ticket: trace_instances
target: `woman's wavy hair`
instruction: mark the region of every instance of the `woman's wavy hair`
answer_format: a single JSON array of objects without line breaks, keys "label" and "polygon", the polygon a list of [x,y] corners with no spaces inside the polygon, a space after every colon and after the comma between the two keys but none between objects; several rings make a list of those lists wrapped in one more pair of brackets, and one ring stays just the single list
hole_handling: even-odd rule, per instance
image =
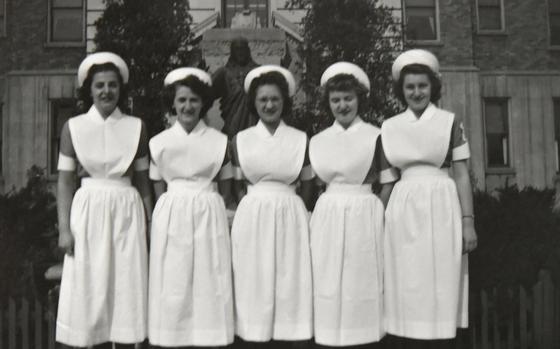
[{"label": "woman's wavy hair", "polygon": [[369,108],[369,97],[368,99],[369,90],[352,75],[350,74],[337,74],[328,80],[321,90],[320,105],[320,109],[331,118],[335,118],[331,110],[329,101],[330,93],[337,91],[344,92],[354,91],[356,93],[358,100],[358,115],[363,115]]},{"label": "woman's wavy hair", "polygon": [[126,111],[128,108],[128,90],[126,85],[124,82],[119,70],[115,64],[109,62],[107,63],[92,65],[88,71],[86,78],[81,87],[78,88],[78,105],[82,112],[87,112],[93,104],[93,99],[91,93],[91,85],[95,74],[101,72],[112,71],[116,73],[119,83],[119,97],[117,105],[121,110]]},{"label": "woman's wavy hair", "polygon": [[440,78],[427,66],[422,64],[415,64],[417,63],[404,66],[401,71],[399,78],[395,83],[394,81],[393,90],[395,95],[400,102],[406,105],[406,100],[404,96],[403,86],[404,84],[404,79],[407,74],[426,74],[430,80],[431,86],[431,92],[430,101],[435,104],[441,97],[441,92],[442,86]]},{"label": "woman's wavy hair", "polygon": [[282,74],[282,73],[275,71],[270,71],[257,77],[251,82],[248,93],[248,110],[256,116],[259,116],[255,107],[256,94],[258,87],[265,85],[274,85],[278,87],[281,93],[283,101],[283,107],[281,115],[283,119],[291,114],[293,102],[289,94],[289,88],[288,83]]},{"label": "woman's wavy hair", "polygon": [[190,75],[185,78],[177,81],[165,87],[162,96],[164,108],[172,115],[176,115],[177,113],[173,105],[177,89],[181,86],[184,86],[190,88],[192,92],[199,96],[202,100],[202,108],[199,117],[201,118],[205,117],[207,112],[212,106],[214,100],[211,87],[194,75]]}]

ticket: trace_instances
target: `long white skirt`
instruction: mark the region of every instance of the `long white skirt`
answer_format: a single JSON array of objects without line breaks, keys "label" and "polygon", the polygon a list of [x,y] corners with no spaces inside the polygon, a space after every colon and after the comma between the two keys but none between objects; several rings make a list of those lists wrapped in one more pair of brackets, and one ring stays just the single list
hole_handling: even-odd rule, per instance
[{"label": "long white skirt", "polygon": [[236,320],[236,334],[246,341],[290,340],[304,340],[312,338],[312,283],[308,223],[308,214],[302,200],[294,192],[293,188],[280,183],[259,183],[249,187],[249,192],[241,201],[235,216],[232,229],[232,254],[234,277]]},{"label": "long white skirt", "polygon": [[468,327],[468,260],[462,254],[462,233],[461,210],[455,183],[449,176],[446,170],[425,166],[416,166],[403,171],[401,180],[394,187],[386,212],[385,241],[385,296],[386,328],[387,332],[399,336],[420,339],[448,339],[456,336],[456,327]]},{"label": "long white skirt", "polygon": [[76,193],[72,203],[70,225],[75,240],[74,257],[65,256],[63,269],[56,330],[56,340],[67,345],[84,347],[105,342],[134,343],[143,341],[146,337],[147,309],[147,259],[145,215],[142,200],[136,189],[130,185],[129,179],[116,180],[85,178],[82,182],[82,186]]},{"label": "long white skirt", "polygon": [[318,200],[311,219],[311,243],[314,285],[315,342],[330,346],[346,346],[362,344],[378,341],[383,337],[383,222],[384,208],[382,203],[371,191],[371,185],[332,184]]},{"label": "long white skirt", "polygon": [[229,231],[224,203],[220,195],[212,188],[211,183],[201,184],[193,182],[173,181],[168,186],[168,191],[161,196],[157,202],[153,215],[151,237],[149,297],[149,339],[152,344],[160,346],[224,346],[233,342],[234,333],[230,246]]}]

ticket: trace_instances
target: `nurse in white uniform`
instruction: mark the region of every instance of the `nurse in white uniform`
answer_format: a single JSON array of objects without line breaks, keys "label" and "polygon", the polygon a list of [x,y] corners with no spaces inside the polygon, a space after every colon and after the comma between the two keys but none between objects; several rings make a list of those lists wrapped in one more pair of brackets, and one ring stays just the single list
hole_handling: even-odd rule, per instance
[{"label": "nurse in white uniform", "polygon": [[249,107],[260,119],[257,125],[238,133],[232,142],[234,173],[237,191],[242,198],[237,209],[232,228],[232,242],[236,319],[236,334],[243,340],[253,342],[266,342],[270,340],[294,341],[309,340],[312,336],[312,288],[308,222],[309,217],[303,199],[296,194],[295,185],[299,181],[301,195],[308,203],[313,176],[306,153],[307,137],[305,133],[287,125],[282,119],[291,112],[291,97],[295,91],[295,82],[291,72],[278,66],[261,66],[249,72],[245,80],[245,89],[248,93]]},{"label": "nurse in white uniform", "polygon": [[[383,316],[383,241],[384,206],[392,189],[392,184],[398,177],[396,170],[390,168],[385,160],[380,143],[380,129],[363,121],[360,117],[367,109],[367,98],[370,91],[370,82],[365,72],[356,65],[346,62],[339,62],[330,66],[322,75],[321,84],[323,91],[322,107],[334,120],[332,126],[315,135],[310,142],[310,159],[312,167],[321,183],[327,185],[326,190],[318,199],[311,220],[311,241],[314,287],[315,343],[327,346],[354,346],[380,341],[384,335]],[[379,181],[383,186],[379,197],[372,192],[372,185]]]},{"label": "nurse in white uniform", "polygon": [[[133,348],[135,343],[143,341],[147,334],[147,310],[148,268],[146,238],[146,211],[150,213],[152,207],[148,174],[149,161],[146,129],[139,118],[123,114],[118,106],[125,106],[126,98],[123,89],[128,80],[129,71],[123,59],[110,52],[99,52],[86,57],[78,69],[78,78],[80,99],[89,110],[84,114],[73,117],[63,127],[60,144],[58,190],[59,246],[66,251],[63,271],[56,329],[56,341],[69,346],[111,348],[114,341],[117,348]],[[75,192],[77,178],[81,180],[80,188]]]},{"label": "nurse in white uniform", "polygon": [[401,179],[394,187],[386,213],[385,240],[385,303],[387,332],[396,336],[409,338],[403,342],[410,347],[448,345],[456,335],[457,327],[468,327],[468,278],[467,253],[476,248],[477,240],[474,224],[472,193],[467,163],[470,154],[462,117],[434,106],[440,97],[441,86],[438,59],[426,50],[410,50],[401,54],[395,61],[392,69],[396,95],[408,108],[403,112],[385,121],[382,126],[382,143],[388,162],[401,170]]},{"label": "nurse in white uniform", "polygon": [[152,219],[150,261],[149,304],[149,338],[152,345],[167,347],[200,346],[224,346],[233,342],[234,335],[230,245],[229,231],[224,201],[216,189],[216,182],[221,183],[220,188],[229,193],[232,172],[227,149],[228,145],[227,136],[216,130],[207,126],[202,118],[212,104],[210,76],[204,71],[194,68],[179,68],[169,73],[164,82],[165,103],[177,120],[171,127],[152,138],[149,144],[151,156],[150,177],[153,181],[157,200]]}]

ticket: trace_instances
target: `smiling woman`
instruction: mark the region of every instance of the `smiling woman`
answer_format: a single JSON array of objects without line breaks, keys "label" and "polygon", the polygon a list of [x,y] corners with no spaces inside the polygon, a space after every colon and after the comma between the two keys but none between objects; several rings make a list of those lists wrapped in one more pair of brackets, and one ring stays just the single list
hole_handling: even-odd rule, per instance
[{"label": "smiling woman", "polygon": [[91,92],[93,103],[101,114],[106,117],[111,114],[116,107],[120,96],[120,87],[121,83],[119,80],[117,72],[110,70],[108,71],[100,71],[94,75],[91,84]]},{"label": "smiling woman", "polygon": [[255,107],[256,111],[263,123],[264,123],[273,127],[277,127],[278,123],[280,122],[283,111],[283,96],[278,86],[270,84],[257,87],[255,95]]},{"label": "smiling woman", "polygon": [[[304,201],[309,204],[313,177],[307,154],[307,137],[305,133],[285,124],[282,119],[291,112],[291,97],[295,91],[295,82],[291,73],[282,67],[269,65],[253,69],[245,79],[245,89],[248,93],[249,106],[259,117],[259,124],[238,133],[232,141],[235,188],[240,200],[232,228],[232,255],[236,318],[236,334],[245,341],[258,342],[267,342],[271,340],[294,341],[309,340],[312,336],[312,288],[308,222],[308,215]],[[300,196],[296,194],[295,188],[298,181],[301,189]]]},{"label": "smiling woman", "polygon": [[[476,248],[477,238],[473,222],[474,218],[471,187],[467,164],[470,153],[461,117],[434,106],[440,97],[439,62],[433,54],[424,50],[412,50],[402,53],[395,61],[392,68],[396,96],[408,106],[407,110],[385,121],[382,126],[382,142],[388,162],[401,170],[401,180],[395,185],[386,209],[385,220],[385,312],[387,332],[402,338],[406,348],[412,347],[437,348],[443,346],[454,347],[450,342],[456,335],[456,328],[468,326],[467,306],[468,294],[468,261],[466,253]],[[448,172],[452,166],[452,175]]]},{"label": "smiling woman", "polygon": [[[309,151],[310,161],[321,185],[326,184],[326,190],[318,199],[310,221],[312,261],[314,280],[314,324],[315,340],[319,345],[333,347],[363,345],[380,341],[384,335],[383,324],[383,283],[382,279],[383,253],[383,206],[397,177],[395,171],[387,167],[379,141],[380,129],[363,121],[361,116],[367,108],[367,98],[370,88],[370,82],[365,72],[357,65],[347,62],[339,62],[330,66],[323,74],[321,81],[323,95],[322,104],[325,111],[333,115],[335,120],[331,126],[313,137],[310,142]],[[382,193],[379,198],[371,191],[374,183],[382,184]]]},{"label": "smiling woman", "polygon": [[[57,198],[59,237],[59,245],[65,252],[56,330],[56,340],[68,346],[111,348],[114,341],[117,348],[133,348],[135,343],[143,341],[147,334],[147,276],[146,211],[151,212],[152,206],[148,175],[148,158],[147,133],[141,119],[123,114],[117,105],[125,103],[124,85],[128,80],[128,69],[126,63],[118,56],[109,52],[99,52],[86,57],[78,69],[79,95],[88,112],[69,119],[63,128],[60,141],[58,192]],[[82,181],[79,189],[75,192],[77,177]]]},{"label": "smiling woman", "polygon": [[[165,80],[164,102],[171,113],[177,116],[175,124],[152,138],[149,144],[152,161],[150,167],[150,177],[154,182],[154,190],[157,200],[153,215],[151,230],[149,297],[149,336],[151,344],[165,347],[204,346],[224,346],[233,342],[233,306],[229,233],[224,201],[221,196],[231,192],[231,166],[229,159],[227,136],[206,125],[203,118],[212,104],[210,75],[200,69],[185,67],[170,71]],[[218,184],[219,194],[214,188]]]}]

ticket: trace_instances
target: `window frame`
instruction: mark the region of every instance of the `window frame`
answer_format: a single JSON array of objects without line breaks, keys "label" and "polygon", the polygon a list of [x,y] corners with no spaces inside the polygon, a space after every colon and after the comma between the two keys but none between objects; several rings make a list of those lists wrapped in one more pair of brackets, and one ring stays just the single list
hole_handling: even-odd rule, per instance
[{"label": "window frame", "polygon": [[[500,173],[507,173],[514,172],[514,167],[513,165],[514,161],[513,157],[512,138],[511,109],[511,97],[483,97],[482,100],[483,134],[484,148],[484,157],[485,169],[487,174]],[[503,166],[489,164],[488,154],[487,125],[486,102],[499,102],[506,106],[507,128],[507,164],[501,165]]]},{"label": "window frame", "polygon": [[8,36],[7,35],[7,1],[9,0],[0,0],[4,2],[1,5],[0,3],[0,7],[3,7],[3,14],[0,18],[3,18],[3,22],[1,26],[0,24],[0,38]]},{"label": "window frame", "polygon": [[[47,172],[50,177],[58,175],[58,171],[57,167],[58,163],[58,151],[55,155],[53,152],[53,145],[54,129],[55,116],[56,118],[55,109],[56,107],[62,105],[68,105],[72,104],[74,109],[76,108],[77,99],[70,97],[64,97],[60,98],[51,98],[48,100],[49,104],[48,125],[47,168]],[[69,118],[69,119],[76,115],[75,109]],[[56,135],[59,142],[60,142],[60,135]],[[58,146],[60,151],[60,143]]]},{"label": "window frame", "polygon": [[[228,16],[230,16],[228,9],[228,5],[227,2],[229,1],[223,0],[225,1],[221,1],[221,9],[222,13],[220,21],[220,25],[224,28],[230,28],[231,24],[228,27]],[[272,22],[271,15],[272,7],[270,3],[270,1],[266,0],[261,1],[265,4],[266,10],[266,21],[265,25],[261,27],[261,29],[268,28],[272,28]],[[237,0],[233,0],[236,2],[235,6],[237,5]],[[239,2],[243,2],[242,0]]]},{"label": "window frame", "polygon": [[553,129],[554,131],[553,136],[554,142],[555,164],[555,173],[560,174],[560,129],[557,135],[557,117],[560,124],[560,97],[552,97],[552,114],[554,127]]},{"label": "window frame", "polygon": [[4,102],[0,100],[0,179],[3,178],[4,162],[5,159],[3,154],[4,150],[4,143],[5,139],[4,134]]},{"label": "window frame", "polygon": [[50,47],[86,47],[87,21],[87,0],[82,0],[82,37],[81,41],[57,41],[52,39],[53,32],[52,27],[53,29],[53,17],[52,13],[53,9],[53,4],[55,0],[48,0],[47,19],[47,36],[45,46]]},{"label": "window frame", "polygon": [[440,0],[434,0],[434,5],[436,25],[435,24],[436,38],[434,39],[411,39],[407,38],[406,34],[407,30],[407,11],[406,0],[402,0],[403,31],[405,40],[408,42],[420,45],[424,44],[428,45],[439,44],[441,43],[441,31],[440,8]]},{"label": "window frame", "polygon": [[[552,41],[551,14],[551,10],[550,1],[555,1],[553,0],[547,0],[546,2],[547,12],[546,10],[547,23],[548,39],[548,43],[549,47],[556,50],[560,50],[560,37],[559,39],[559,43],[557,44],[553,44]],[[560,10],[558,14],[560,15]]]},{"label": "window frame", "polygon": [[477,33],[482,34],[502,34],[506,32],[506,22],[505,13],[504,0],[499,0],[500,16],[500,29],[481,29],[480,26],[480,17],[479,8],[480,10],[479,1],[481,0],[476,0],[476,17]]}]

